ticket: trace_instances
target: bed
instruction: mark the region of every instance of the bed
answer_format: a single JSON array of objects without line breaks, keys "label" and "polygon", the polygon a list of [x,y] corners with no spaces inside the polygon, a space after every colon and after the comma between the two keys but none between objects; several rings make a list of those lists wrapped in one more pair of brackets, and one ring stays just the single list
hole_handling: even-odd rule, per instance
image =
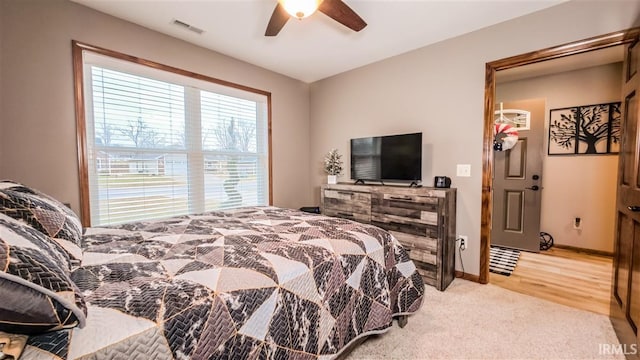
[{"label": "bed", "polygon": [[387,232],[377,227],[346,220],[273,207],[252,207],[112,226],[83,229],[73,213],[54,199],[20,184],[0,181],[0,271],[0,331],[9,334],[24,334],[25,343],[20,359],[110,359],[116,358],[191,359],[332,359],[363,337],[388,331],[394,318],[408,315],[421,308],[424,290],[423,281],[401,245]]}]

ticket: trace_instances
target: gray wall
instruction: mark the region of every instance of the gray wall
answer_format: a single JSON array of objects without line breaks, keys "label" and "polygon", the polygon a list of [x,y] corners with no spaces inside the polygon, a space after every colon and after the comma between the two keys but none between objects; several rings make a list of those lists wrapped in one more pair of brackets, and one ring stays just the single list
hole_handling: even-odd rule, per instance
[{"label": "gray wall", "polygon": [[[423,175],[425,185],[432,185],[434,175],[446,175],[452,177],[452,186],[458,188],[457,219],[457,234],[469,235],[469,245],[463,256],[465,271],[472,274],[479,274],[481,191],[481,172],[485,71],[485,64],[494,60],[632,27],[638,24],[636,19],[640,13],[640,1],[573,1],[382,61],[311,84],[311,178],[315,199],[319,199],[319,186],[327,180],[321,170],[321,163],[324,153],[335,147],[343,154],[349,155],[349,138],[377,135],[422,131],[425,156]],[[456,177],[456,164],[471,164],[471,178]],[[347,180],[348,174],[339,180]]]},{"label": "gray wall", "polygon": [[311,203],[311,193],[309,187],[309,85],[304,83],[130,23],[65,0],[0,0],[0,92],[5,95],[0,97],[0,178],[9,178],[25,183],[72,205],[75,210],[79,210],[79,191],[71,48],[72,39],[206,75],[271,92],[273,120],[273,181],[274,205],[286,207],[297,207]]}]

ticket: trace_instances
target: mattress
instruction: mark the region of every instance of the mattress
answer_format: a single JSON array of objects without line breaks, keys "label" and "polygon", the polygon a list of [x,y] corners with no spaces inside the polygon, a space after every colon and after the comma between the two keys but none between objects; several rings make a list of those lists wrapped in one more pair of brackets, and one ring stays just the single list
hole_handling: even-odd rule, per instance
[{"label": "mattress", "polygon": [[30,336],[21,359],[134,359],[333,359],[356,340],[368,335],[385,332],[391,327],[393,317],[413,313],[422,306],[424,284],[404,249],[392,235],[377,227],[346,220],[273,207],[253,207],[166,219],[86,229],[82,241],[82,263],[69,275],[86,301],[86,325]]}]

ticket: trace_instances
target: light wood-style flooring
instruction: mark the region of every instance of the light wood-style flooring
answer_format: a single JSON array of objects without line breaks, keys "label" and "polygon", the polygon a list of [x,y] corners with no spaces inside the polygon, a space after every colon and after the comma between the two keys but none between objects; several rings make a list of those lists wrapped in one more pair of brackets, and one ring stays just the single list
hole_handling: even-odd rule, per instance
[{"label": "light wood-style flooring", "polygon": [[554,247],[549,250],[538,253],[521,252],[520,258],[514,271],[511,276],[506,276],[490,273],[490,283],[514,291],[573,307],[601,314],[608,315],[611,287],[612,257],[589,254],[572,250],[560,249]]}]

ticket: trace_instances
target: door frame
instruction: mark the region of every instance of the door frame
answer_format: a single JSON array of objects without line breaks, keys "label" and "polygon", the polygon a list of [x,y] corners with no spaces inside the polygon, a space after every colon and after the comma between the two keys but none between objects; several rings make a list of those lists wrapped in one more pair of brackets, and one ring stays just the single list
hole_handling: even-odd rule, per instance
[{"label": "door frame", "polygon": [[553,59],[579,54],[586,52],[629,43],[640,34],[640,27],[610,33],[531,52],[486,63],[485,80],[483,142],[482,175],[481,233],[480,240],[480,268],[478,281],[486,285],[489,281],[489,269],[492,215],[493,167],[494,163],[493,152],[494,111],[495,107],[495,87],[496,83],[495,76],[496,71],[503,70]]}]

